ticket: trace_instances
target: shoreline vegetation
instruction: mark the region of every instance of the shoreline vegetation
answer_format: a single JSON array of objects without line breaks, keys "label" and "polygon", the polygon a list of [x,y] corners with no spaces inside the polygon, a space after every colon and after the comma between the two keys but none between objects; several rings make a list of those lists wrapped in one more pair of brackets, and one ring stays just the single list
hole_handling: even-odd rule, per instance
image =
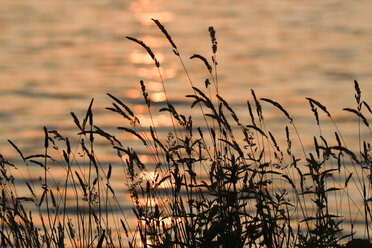
[{"label": "shoreline vegetation", "polygon": [[[19,155],[26,171],[22,172],[25,188],[19,191],[12,173],[19,167],[0,155],[0,247],[220,247],[371,247],[371,212],[372,162],[370,140],[372,136],[368,118],[372,113],[370,106],[363,99],[358,82],[354,80],[355,106],[342,109],[358,120],[355,131],[359,136],[359,146],[349,147],[332,116],[325,105],[310,97],[306,98],[314,117],[314,122],[319,132],[313,136],[313,149],[305,148],[294,118],[277,102],[268,98],[259,98],[252,89],[248,100],[246,113],[250,118],[249,123],[244,123],[218,90],[217,55],[218,46],[214,27],[209,28],[212,53],[210,60],[196,53],[189,58],[201,62],[209,74],[203,89],[195,87],[178,48],[164,26],[157,20],[152,20],[167,39],[174,54],[179,60],[193,93],[186,96],[191,102],[190,108],[200,111],[203,123],[194,123],[192,117],[178,112],[168,99],[159,61],[148,45],[134,37],[126,38],[145,49],[157,68],[165,97],[164,106],[158,111],[168,113],[171,125],[167,137],[161,137],[154,122],[154,109],[144,81],[139,82],[151,124],[146,127],[132,110],[119,97],[109,94],[112,104],[107,110],[121,116],[127,124],[116,128],[117,135],[94,124],[93,99],[85,115],[82,119],[70,112],[78,131],[75,145],[57,131],[44,127],[45,138],[43,154],[26,155],[9,139],[10,144]],[[120,190],[130,195],[133,207],[130,211],[123,209],[117,187],[112,184],[113,165],[101,162],[95,148],[96,140],[104,141],[117,155],[123,170],[123,182]],[[284,140],[276,138],[265,125],[264,108],[271,106],[283,115]],[[142,162],[137,148],[128,147],[118,136],[124,132],[134,136],[150,156],[148,162]],[[58,167],[65,173],[64,182],[56,183],[53,177],[53,170]],[[324,133],[321,122],[326,119],[334,125],[334,134]],[[41,172],[40,180],[32,180],[31,173],[37,170]],[[362,128],[368,135],[361,135]]]}]

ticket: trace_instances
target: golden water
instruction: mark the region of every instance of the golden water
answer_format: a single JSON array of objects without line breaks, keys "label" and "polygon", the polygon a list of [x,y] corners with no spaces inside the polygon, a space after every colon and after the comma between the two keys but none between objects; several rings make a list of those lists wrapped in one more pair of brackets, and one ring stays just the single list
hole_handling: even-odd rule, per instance
[{"label": "golden water", "polygon": [[[43,152],[43,125],[67,135],[78,133],[68,112],[72,111],[80,116],[84,114],[91,98],[94,98],[95,122],[99,127],[108,128],[121,123],[119,119],[104,109],[112,103],[105,93],[109,92],[122,99],[147,121],[138,81],[144,79],[153,102],[164,102],[164,96],[156,68],[145,51],[124,37],[131,36],[141,39],[152,48],[160,62],[170,100],[180,109],[186,109],[189,105],[184,96],[192,92],[184,72],[167,41],[152,22],[151,18],[159,19],[166,27],[179,48],[195,85],[202,86],[208,75],[200,61],[187,59],[196,52],[210,59],[211,49],[208,27],[214,25],[218,41],[218,78],[221,95],[232,104],[243,120],[248,120],[246,101],[252,87],[259,97],[268,97],[281,103],[294,117],[306,145],[312,145],[312,136],[318,134],[313,116],[304,97],[312,97],[325,104],[338,122],[350,145],[358,145],[358,127],[352,115],[341,111],[342,107],[354,107],[353,79],[357,79],[362,89],[363,98],[368,101],[372,95],[372,32],[370,11],[372,2],[331,0],[317,1],[274,0],[252,1],[201,1],[149,0],[125,1],[91,0],[80,1],[2,0],[0,7],[0,153],[13,160],[19,159],[6,139],[14,141],[26,154]],[[267,123],[275,130],[284,135],[284,120],[279,112],[267,107],[265,114]],[[114,154],[101,143],[102,159],[103,163],[115,162]],[[154,114],[156,126],[170,126],[169,121],[166,114]],[[326,120],[323,125],[324,130],[334,130]],[[367,130],[361,129],[361,136],[370,138]],[[198,114],[195,119],[202,118]]]}]

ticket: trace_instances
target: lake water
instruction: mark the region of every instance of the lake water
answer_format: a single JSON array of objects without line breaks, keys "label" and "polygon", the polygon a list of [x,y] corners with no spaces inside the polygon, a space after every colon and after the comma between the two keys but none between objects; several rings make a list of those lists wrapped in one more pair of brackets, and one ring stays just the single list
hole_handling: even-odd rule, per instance
[{"label": "lake water", "polygon": [[[104,108],[112,104],[106,93],[111,93],[131,105],[136,112],[146,119],[139,83],[141,79],[145,81],[152,101],[161,103],[165,100],[158,74],[151,59],[142,48],[125,38],[131,36],[139,38],[151,47],[159,60],[170,100],[180,109],[187,110],[189,105],[184,96],[192,93],[184,71],[168,42],[150,19],[157,18],[164,24],[178,46],[194,85],[202,86],[208,74],[201,62],[197,60],[188,60],[195,52],[210,59],[211,47],[208,26],[214,26],[218,42],[218,76],[220,93],[237,111],[242,118],[248,120],[246,101],[250,97],[250,89],[254,89],[259,97],[268,97],[281,103],[294,118],[306,146],[311,145],[313,136],[318,134],[311,110],[305,97],[311,97],[326,105],[350,145],[358,145],[357,125],[354,115],[342,111],[342,107],[355,107],[353,79],[359,80],[363,98],[368,102],[372,95],[372,17],[370,13],[372,2],[367,0],[350,1],[332,0],[315,1],[275,0],[248,1],[208,0],[202,1],[148,0],[138,1],[86,0],[80,1],[2,0],[0,7],[0,153],[14,161],[20,160],[6,139],[10,139],[27,154],[43,152],[43,126],[58,130],[64,135],[72,135],[78,132],[69,113],[73,111],[79,116],[83,116],[92,97],[94,100],[95,122],[99,127],[109,128],[119,124],[120,120]],[[266,123],[278,131],[284,128],[282,114],[266,105]],[[154,113],[155,123],[166,134],[170,123],[165,114]],[[101,144],[102,161],[115,162],[112,151]],[[324,118],[324,130],[333,130],[333,126]],[[361,137],[372,138],[367,130],[361,129]],[[202,119],[197,113],[194,119]]]}]

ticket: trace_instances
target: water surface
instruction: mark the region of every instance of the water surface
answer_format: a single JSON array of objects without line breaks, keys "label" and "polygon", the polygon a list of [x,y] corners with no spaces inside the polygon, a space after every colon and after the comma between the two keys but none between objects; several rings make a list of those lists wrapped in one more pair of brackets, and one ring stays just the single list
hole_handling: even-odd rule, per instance
[{"label": "water surface", "polygon": [[[179,48],[194,84],[202,87],[208,74],[200,61],[187,59],[196,52],[209,59],[212,54],[208,27],[213,25],[216,29],[218,42],[218,78],[220,92],[234,107],[243,120],[248,120],[246,100],[251,99],[250,88],[254,89],[259,97],[269,97],[281,103],[294,116],[306,147],[312,144],[312,136],[318,134],[313,117],[305,97],[312,97],[325,104],[338,122],[344,135],[353,146],[358,144],[357,124],[353,115],[340,111],[344,107],[354,107],[353,79],[359,80],[365,100],[371,99],[372,81],[372,31],[370,10],[372,2],[366,0],[354,1],[327,0],[319,1],[270,0],[258,1],[198,1],[194,0],[186,1],[163,0],[119,1],[100,0],[80,1],[3,0],[0,7],[0,153],[13,160],[19,159],[7,139],[13,140],[26,154],[43,152],[43,126],[58,130],[64,135],[72,135],[78,132],[69,113],[71,111],[82,117],[93,97],[96,125],[109,129],[121,123],[120,119],[104,109],[112,103],[105,93],[110,92],[132,106],[136,112],[148,121],[139,87],[139,80],[144,80],[149,90],[152,101],[161,103],[165,99],[157,71],[150,57],[137,45],[127,40],[124,36],[132,36],[143,40],[151,47],[159,60],[169,98],[181,111],[187,109],[189,105],[184,96],[192,92],[185,73],[167,41],[152,22],[151,18],[159,19],[166,27]],[[283,135],[285,118],[274,109],[266,107],[266,122]],[[170,123],[165,114],[154,113],[155,123],[165,136]],[[114,154],[102,141],[99,145],[103,163],[115,162]],[[324,120],[324,130],[333,130],[330,121]],[[361,129],[361,137],[367,137],[369,131]],[[201,119],[200,113],[193,116],[196,120]],[[131,145],[131,137],[125,137]]]}]

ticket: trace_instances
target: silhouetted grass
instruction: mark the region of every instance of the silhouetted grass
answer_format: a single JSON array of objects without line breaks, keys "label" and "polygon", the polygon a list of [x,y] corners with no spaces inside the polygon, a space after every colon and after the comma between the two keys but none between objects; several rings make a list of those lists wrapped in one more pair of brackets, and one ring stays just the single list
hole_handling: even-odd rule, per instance
[{"label": "silhouetted grass", "polygon": [[[190,108],[198,106],[205,122],[195,125],[191,116],[179,113],[168,98],[159,63],[149,46],[136,38],[127,37],[147,51],[158,69],[166,100],[160,111],[168,112],[172,126],[166,138],[161,136],[153,122],[154,111],[144,81],[139,82],[152,125],[144,126],[133,110],[118,97],[108,94],[114,103],[106,109],[121,116],[128,124],[117,128],[118,132],[125,132],[135,136],[150,155],[150,162],[143,164],[135,148],[128,147],[125,141],[95,125],[92,99],[85,116],[81,119],[71,112],[74,123],[79,130],[76,147],[72,147],[68,138],[63,136],[58,131],[45,129],[44,153],[27,156],[13,142],[9,141],[18,153],[27,169],[24,178],[29,193],[24,196],[17,192],[15,179],[10,172],[17,170],[17,166],[0,156],[1,216],[1,247],[351,247],[369,247],[371,211],[371,178],[372,168],[370,138],[360,136],[360,129],[363,125],[371,133],[367,115],[372,114],[371,108],[363,99],[358,82],[354,80],[356,106],[343,109],[359,120],[359,147],[348,147],[333,117],[324,105],[312,98],[307,97],[320,133],[313,136],[313,145],[312,149],[304,147],[294,118],[280,103],[268,98],[258,98],[253,90],[247,102],[248,123],[244,123],[218,90],[217,55],[216,31],[209,27],[212,45],[212,64],[203,56],[196,54],[190,57],[200,59],[206,67],[209,77],[205,79],[205,90],[195,87],[176,44],[160,21],[153,20],[168,41],[171,48],[183,67],[193,93],[186,96],[191,102]],[[101,163],[95,150],[95,140],[104,137],[117,154],[124,168],[126,181],[122,186],[129,192],[132,201],[135,223],[128,223],[128,211],[124,211],[111,183],[112,165]],[[284,138],[278,139],[265,125],[264,108],[273,106],[284,115],[287,123],[283,122]],[[327,140],[323,134],[321,122],[322,118],[328,118],[334,125],[334,138]],[[62,184],[53,178],[53,168],[64,168],[65,180]],[[34,170],[37,165],[43,173],[39,181],[32,180],[30,170]],[[363,220],[364,233],[356,233],[354,227],[359,219]]]}]

